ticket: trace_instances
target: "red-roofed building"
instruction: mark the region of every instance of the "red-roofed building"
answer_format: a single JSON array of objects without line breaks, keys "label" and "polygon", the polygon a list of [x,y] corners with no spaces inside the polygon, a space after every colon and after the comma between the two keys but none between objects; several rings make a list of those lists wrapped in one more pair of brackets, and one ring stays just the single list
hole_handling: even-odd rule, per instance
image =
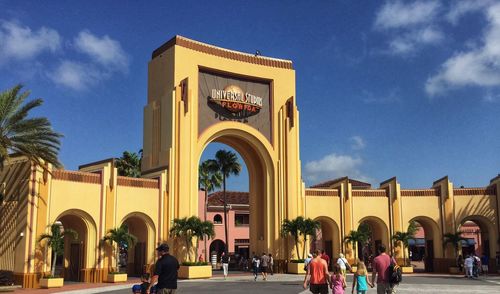
[{"label": "red-roofed building", "polygon": [[[224,251],[227,242],[228,243],[228,251],[231,255],[233,253],[248,257],[249,253],[249,192],[226,191],[228,213],[227,217],[228,227],[229,242],[225,241],[224,222],[224,202],[223,191],[208,194],[208,199],[207,220],[214,223],[215,233],[216,237],[207,241],[207,249],[210,256],[217,255],[217,260],[220,260],[220,254]],[[205,192],[200,190],[199,197],[199,215],[203,220],[204,214]],[[204,242],[201,243],[198,254],[202,254],[204,257],[205,247]]]}]

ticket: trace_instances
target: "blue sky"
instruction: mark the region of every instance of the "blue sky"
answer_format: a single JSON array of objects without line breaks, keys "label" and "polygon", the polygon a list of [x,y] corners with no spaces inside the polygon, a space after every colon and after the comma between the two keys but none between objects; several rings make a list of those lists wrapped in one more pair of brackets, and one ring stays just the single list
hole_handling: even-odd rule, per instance
[{"label": "blue sky", "polygon": [[[484,186],[500,172],[500,6],[497,1],[256,1],[248,2],[230,1],[184,1],[180,4],[169,1],[10,1],[0,0],[0,90],[21,83],[32,92],[32,98],[41,97],[46,103],[33,113],[48,117],[57,131],[64,134],[60,158],[67,169],[77,169],[78,165],[120,155],[125,150],[138,151],[142,145],[142,110],[146,102],[147,65],[152,51],[176,34],[223,47],[252,53],[259,49],[262,55],[293,60],[296,73],[297,102],[301,117],[301,157],[306,185],[345,175],[370,182],[375,186],[395,175],[404,188],[429,187],[435,180],[447,174],[457,186]],[[230,189],[246,189],[245,172],[241,178],[230,183]],[[205,159],[220,146],[212,146],[204,154]]]}]

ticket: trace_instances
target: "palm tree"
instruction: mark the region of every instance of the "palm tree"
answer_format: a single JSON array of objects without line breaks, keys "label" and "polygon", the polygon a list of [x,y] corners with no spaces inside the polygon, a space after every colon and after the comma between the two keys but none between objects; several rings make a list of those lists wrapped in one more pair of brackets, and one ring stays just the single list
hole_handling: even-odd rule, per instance
[{"label": "palm tree", "polygon": [[[210,165],[211,165],[211,161],[208,160],[201,163],[199,167],[199,185],[201,190],[202,188],[205,192],[204,220],[207,221],[208,197],[208,193],[212,191],[217,187],[218,189],[221,185],[222,179],[222,175],[219,170],[214,172]],[[207,243],[205,238],[204,242],[205,248],[205,260],[207,260]]]},{"label": "palm tree", "polygon": [[403,251],[403,258],[404,266],[408,265],[407,264],[406,259],[406,249],[409,245],[409,240],[415,239],[414,238],[414,233],[412,232],[406,231],[408,232],[396,232],[392,237],[392,238],[396,243],[401,242]]},{"label": "palm tree", "polygon": [[303,220],[302,226],[300,230],[304,236],[303,256],[305,259],[306,253],[307,236],[311,236],[314,240],[316,237],[317,231],[322,228],[321,227],[320,222],[309,218]]},{"label": "palm tree", "polygon": [[[235,153],[231,151],[225,150],[218,150],[215,155],[215,159],[210,160],[210,165],[213,171],[219,171],[222,175],[223,189],[224,211],[225,240],[227,245],[229,244],[227,216],[227,208],[226,185],[226,179],[231,175],[237,176],[241,170],[241,166]],[[228,246],[225,246],[225,250],[226,256],[228,253]]]},{"label": "palm tree", "polygon": [[133,177],[138,178],[141,176],[141,169],[142,149],[139,155],[134,152],[124,151],[122,156],[116,160],[116,166],[118,170],[118,174],[121,176]]},{"label": "palm tree", "polygon": [[0,93],[0,169],[2,169],[4,161],[9,159],[10,154],[15,153],[26,157],[43,168],[47,162],[57,167],[62,166],[57,158],[60,145],[61,134],[54,132],[48,119],[43,117],[27,118],[29,111],[39,106],[43,103],[43,99],[37,99],[24,103],[31,92],[28,91],[21,93],[22,85],[17,85],[10,89]]},{"label": "palm tree", "polygon": [[[214,226],[212,222],[208,221],[202,221],[198,218],[195,219],[197,219],[195,223],[195,228],[193,228],[193,234],[196,238],[196,248],[195,252],[198,252],[199,244],[199,240],[204,240],[212,238],[216,237],[215,236]],[[195,261],[198,261],[196,255],[195,257]],[[205,251],[205,256],[206,254],[206,249]],[[206,246],[206,242],[205,240],[205,244]],[[207,261],[207,259],[204,260]]]},{"label": "palm tree", "polygon": [[191,247],[193,238],[196,238],[196,252],[198,249],[198,240],[204,238],[205,236],[214,238],[215,234],[212,222],[202,221],[196,216],[192,216],[188,218],[186,217],[178,219],[174,219],[172,228],[171,228],[170,232],[173,236],[184,239],[186,245],[187,255],[188,260],[192,260],[191,257]]},{"label": "palm tree", "polygon": [[109,242],[112,246],[114,241],[117,245],[115,249],[116,250],[115,254],[116,262],[116,271],[119,272],[119,258],[120,248],[127,244],[127,248],[129,248],[137,242],[137,238],[133,235],[129,233],[128,227],[125,223],[117,228],[111,229],[107,232],[106,236],[103,237],[102,242]]},{"label": "palm tree", "polygon": [[282,224],[281,233],[283,237],[292,236],[293,239],[295,244],[297,256],[298,259],[301,259],[299,251],[299,246],[300,228],[303,226],[304,218],[300,216],[292,220],[285,219]]},{"label": "palm tree", "polygon": [[454,232],[456,233],[448,233],[444,234],[443,239],[444,237],[444,241],[443,245],[444,247],[449,243],[453,245],[455,250],[455,256],[454,256],[456,259],[459,249],[459,247],[462,241],[467,239],[463,237],[462,236],[463,233],[459,231]]},{"label": "palm tree", "polygon": [[79,238],[77,232],[71,229],[67,229],[61,230],[62,224],[59,222],[55,222],[50,226],[51,234],[44,234],[40,235],[38,239],[38,243],[42,243],[43,240],[47,240],[47,246],[51,248],[53,254],[51,269],[51,277],[55,277],[55,266],[57,257],[62,255],[64,252],[64,238],[67,236],[71,237],[75,239]]},{"label": "palm tree", "polygon": [[356,230],[351,230],[349,234],[344,238],[344,242],[353,244],[352,245],[352,246],[354,253],[354,259],[357,260],[357,244],[360,243],[364,243],[368,240],[369,236],[366,231],[362,230],[354,231]]}]

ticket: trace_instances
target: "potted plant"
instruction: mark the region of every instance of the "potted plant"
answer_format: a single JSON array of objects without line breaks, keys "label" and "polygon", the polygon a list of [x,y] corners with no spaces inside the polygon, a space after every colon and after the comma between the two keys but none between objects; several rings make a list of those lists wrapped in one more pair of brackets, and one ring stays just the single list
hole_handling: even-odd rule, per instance
[{"label": "potted plant", "polygon": [[52,258],[51,273],[49,276],[45,276],[40,279],[40,286],[43,288],[49,288],[62,287],[64,282],[63,278],[55,276],[55,270],[56,260],[58,256],[62,256],[64,252],[64,240],[65,236],[68,236],[77,239],[78,235],[76,231],[69,229],[62,229],[62,224],[59,222],[54,222],[50,227],[51,234],[44,234],[40,235],[38,239],[38,243],[42,243],[45,239],[47,245],[52,251]]},{"label": "potted plant", "polygon": [[107,278],[107,282],[113,282],[111,283],[119,282],[123,282],[127,281],[127,273],[120,271],[119,258],[120,248],[127,244],[128,248],[136,243],[137,239],[134,235],[130,234],[128,230],[128,226],[126,224],[122,224],[120,227],[109,230],[102,240],[102,243],[109,242],[112,247],[114,242],[117,246],[113,248],[115,251],[115,256],[116,268],[108,272]]},{"label": "potted plant", "polygon": [[406,249],[408,248],[409,244],[409,240],[415,239],[414,238],[414,236],[417,231],[417,227],[415,223],[416,222],[410,222],[410,223],[406,232],[397,232],[392,236],[392,240],[396,243],[395,246],[397,246],[396,244],[398,243],[402,245],[403,255],[403,261],[402,272],[405,273],[413,273],[413,267],[412,267],[410,262],[407,263],[406,258]]},{"label": "potted plant", "polygon": [[[463,240],[467,240],[463,237],[462,236],[462,232],[458,231],[454,232],[456,233],[450,233],[444,234],[443,238],[444,238],[443,246],[446,247],[447,244],[451,244],[454,248],[454,255],[455,261],[457,258],[461,243]],[[449,272],[453,274],[459,274],[460,270],[458,266],[450,266],[449,268]]]},{"label": "potted plant", "polygon": [[[179,278],[191,279],[208,278],[212,277],[212,266],[207,262],[200,262],[196,260],[199,244],[199,240],[203,240],[206,238],[213,238],[215,235],[213,224],[208,221],[201,221],[197,216],[191,216],[193,217],[178,219],[174,219],[173,225],[170,231],[171,235],[184,240],[186,247],[186,261],[182,262],[178,272]],[[194,255],[194,263],[191,254],[193,239],[195,239],[195,248],[196,252]]]},{"label": "potted plant", "polygon": [[293,238],[296,250],[297,255],[297,259],[292,259],[288,264],[288,273],[301,274],[305,274],[306,272],[304,269],[304,260],[301,256],[299,250],[299,241],[302,235],[303,237],[303,254],[305,258],[306,249],[307,236],[315,236],[317,231],[320,227],[320,223],[316,221],[309,218],[306,219],[300,216],[292,220],[285,219],[282,224],[281,233],[284,238],[290,236]]}]

